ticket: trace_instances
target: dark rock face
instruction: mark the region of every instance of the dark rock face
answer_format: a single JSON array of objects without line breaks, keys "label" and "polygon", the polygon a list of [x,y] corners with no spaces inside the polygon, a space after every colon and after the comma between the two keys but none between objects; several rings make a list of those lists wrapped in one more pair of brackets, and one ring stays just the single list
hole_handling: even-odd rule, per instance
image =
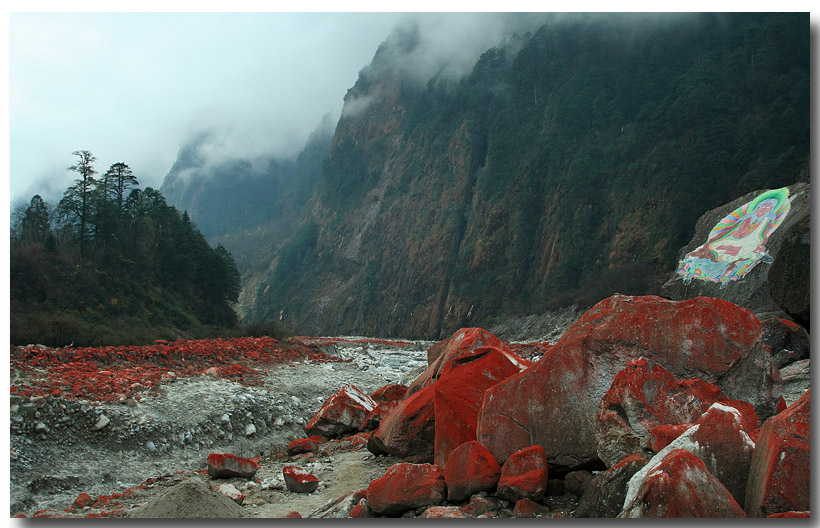
[{"label": "dark rock face", "polygon": [[[722,288],[718,284],[695,279],[690,285],[685,285],[681,277],[675,272],[663,286],[663,291],[671,299],[680,300],[703,296],[716,297],[747,308],[757,314],[780,313],[782,302],[773,299],[781,293],[772,295],[768,277],[781,251],[786,252],[775,270],[775,279],[790,282],[784,291],[790,292],[787,297],[793,310],[799,311],[803,303],[795,300],[805,292],[805,309],[807,315],[808,305],[808,241],[802,250],[803,230],[798,225],[806,224],[805,230],[807,234],[811,208],[810,184],[802,182],[789,186],[791,205],[790,212],[765,244],[769,253],[774,259],[772,265],[760,263],[743,278]],[[764,190],[759,190],[742,196],[727,204],[707,212],[697,220],[694,237],[679,253],[679,259],[705,242],[709,233],[716,224],[730,212],[753,199]]]},{"label": "dark rock face", "polygon": [[807,329],[810,327],[810,218],[808,215],[798,223],[785,230],[783,242],[768,273],[768,290],[771,296],[784,312]]},{"label": "dark rock face", "polygon": [[583,518],[614,518],[622,511],[629,481],[638,471],[646,465],[649,460],[649,456],[641,453],[634,453],[607,470],[594,476],[580,499],[576,513],[576,517]]}]

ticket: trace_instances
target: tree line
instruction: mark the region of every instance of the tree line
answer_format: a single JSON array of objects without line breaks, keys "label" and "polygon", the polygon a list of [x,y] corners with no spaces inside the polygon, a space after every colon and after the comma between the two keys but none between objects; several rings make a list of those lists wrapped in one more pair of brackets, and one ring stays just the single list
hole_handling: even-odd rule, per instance
[{"label": "tree line", "polygon": [[13,210],[11,222],[11,337],[14,344],[39,343],[50,345],[131,343],[161,338],[184,336],[210,329],[237,327],[237,317],[233,308],[240,290],[240,277],[232,255],[223,246],[211,247],[186,214],[169,205],[161,193],[150,187],[140,189],[137,177],[125,162],[116,162],[100,176],[95,167],[96,158],[90,151],[74,151],[77,161],[66,169],[78,175],[56,206],[51,206],[39,194]]}]

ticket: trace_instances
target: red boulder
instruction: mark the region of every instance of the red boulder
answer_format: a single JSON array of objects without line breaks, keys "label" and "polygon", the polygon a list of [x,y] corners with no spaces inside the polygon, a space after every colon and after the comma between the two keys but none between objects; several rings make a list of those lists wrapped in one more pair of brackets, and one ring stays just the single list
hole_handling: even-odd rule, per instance
[{"label": "red boulder", "polygon": [[439,380],[434,384],[435,390],[434,404],[435,418],[435,463],[446,468],[445,464],[451,452],[457,447],[465,442],[476,440],[476,432],[478,416],[483,399],[484,392],[490,387],[512,375],[519,372],[524,360],[511,352],[495,347],[478,347],[460,354],[443,367]]},{"label": "red boulder", "polygon": [[377,515],[388,516],[398,516],[408,510],[438,504],[444,501],[446,496],[446,486],[444,476],[441,470],[438,466],[427,464],[398,463],[390,467],[384,476],[372,481],[368,487],[368,503],[370,507]]},{"label": "red boulder", "polygon": [[482,445],[476,441],[470,441],[462,444],[452,451],[447,460],[447,464],[444,469],[444,475],[447,486],[448,500],[458,502],[468,500],[473,494],[483,491],[491,492],[495,490],[501,474],[501,467],[491,453]]},{"label": "red boulder", "polygon": [[372,400],[378,404],[393,401],[400,401],[406,396],[408,387],[404,385],[390,383],[392,384],[387,384],[373,392],[371,396]]},{"label": "red boulder", "polygon": [[401,401],[399,400],[395,400],[393,401],[385,401],[377,404],[377,406],[368,414],[359,430],[362,431],[370,431],[379,427],[380,423],[400,405]]},{"label": "red boulder", "polygon": [[792,511],[810,511],[810,390],[804,396],[780,414],[766,420],[761,428],[752,458],[745,500],[745,511],[751,517],[764,517],[777,513]]},{"label": "red boulder", "polygon": [[549,507],[535,502],[530,499],[525,498],[517,501],[512,512],[515,517],[526,518],[530,518],[548,515],[551,512]]},{"label": "red boulder", "polygon": [[317,477],[301,468],[296,466],[285,466],[283,469],[284,480],[288,490],[297,493],[310,493],[316,490],[319,482]]},{"label": "red boulder", "polygon": [[634,475],[630,481],[623,511],[618,517],[627,518],[693,518],[697,517],[714,518],[728,518],[747,517],[743,511],[723,484],[708,471],[701,459],[684,449],[676,449],[668,452],[664,457],[656,462],[652,461]]},{"label": "red boulder", "polygon": [[[662,365],[676,377],[701,379],[719,386],[722,377],[751,350],[761,349],[761,323],[749,310],[719,299],[702,297],[676,302],[652,296],[634,297],[615,295],[599,303],[584,314],[540,360],[527,370],[512,376],[487,390],[479,417],[477,438],[500,462],[522,447],[534,444],[543,446],[555,466],[574,467],[598,458],[594,432],[594,419],[598,404],[610,387],[615,376],[631,360],[642,356]],[[763,379],[765,373],[761,371],[758,379]],[[724,390],[727,397],[736,397]]]},{"label": "red boulder", "polygon": [[290,442],[286,447],[286,451],[287,455],[291,456],[310,452],[317,453],[319,448],[316,442],[307,438],[297,439]]},{"label": "red boulder", "polygon": [[213,478],[231,478],[238,477],[250,479],[254,476],[260,467],[258,463],[251,459],[243,458],[230,454],[223,454],[213,453],[208,456],[207,463],[207,474]]},{"label": "red boulder", "polygon": [[422,457],[432,460],[435,447],[435,422],[434,403],[435,387],[430,386],[416,393],[402,401],[397,408],[381,421],[380,425],[371,435],[366,448],[376,454],[387,453],[404,459],[409,456]]},{"label": "red boulder", "polygon": [[546,492],[548,476],[547,457],[544,450],[541,446],[535,445],[527,447],[515,452],[507,459],[502,467],[497,487],[497,496],[511,502],[526,498],[536,501],[540,500]]},{"label": "red boulder", "polygon": [[346,385],[326,401],[305,427],[307,435],[319,435],[327,437],[341,436],[345,434],[358,431],[366,419],[368,414],[376,407],[376,403],[366,394],[353,385]]},{"label": "red boulder", "polygon": [[744,411],[744,429],[751,431],[757,428],[758,420],[752,405],[725,397],[719,387],[697,379],[687,380],[677,380],[666,368],[645,358],[640,358],[632,361],[616,375],[610,388],[599,403],[595,419],[595,435],[598,455],[607,466],[611,466],[631,454],[650,447],[652,440],[651,433],[658,425],[690,423],[696,421],[716,400]]}]

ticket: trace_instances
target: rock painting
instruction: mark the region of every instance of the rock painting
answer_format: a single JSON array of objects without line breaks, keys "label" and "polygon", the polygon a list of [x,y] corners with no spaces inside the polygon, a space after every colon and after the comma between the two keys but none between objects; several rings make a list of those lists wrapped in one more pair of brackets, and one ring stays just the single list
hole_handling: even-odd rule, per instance
[{"label": "rock painting", "polygon": [[693,279],[715,282],[724,287],[730,282],[741,279],[760,262],[771,263],[773,259],[768,253],[765,245],[771,235],[783,221],[790,209],[789,190],[784,188],[763,192],[753,200],[736,209],[716,224],[709,234],[707,242],[685,256],[679,264],[677,271],[683,278],[685,284],[690,284]]}]

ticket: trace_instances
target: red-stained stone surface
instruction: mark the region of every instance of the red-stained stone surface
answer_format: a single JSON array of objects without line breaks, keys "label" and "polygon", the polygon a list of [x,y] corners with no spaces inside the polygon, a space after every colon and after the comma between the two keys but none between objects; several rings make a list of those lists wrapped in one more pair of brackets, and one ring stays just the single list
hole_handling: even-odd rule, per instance
[{"label": "red-stained stone surface", "polygon": [[317,453],[319,448],[318,444],[314,441],[308,438],[297,439],[290,442],[286,447],[286,454],[290,456],[311,452],[313,453]]},{"label": "red-stained stone surface", "polygon": [[283,474],[286,486],[288,490],[297,493],[310,493],[316,490],[319,482],[317,477],[300,467],[291,465],[283,467]]},{"label": "red-stained stone surface", "polygon": [[446,486],[444,476],[441,470],[438,466],[427,464],[398,463],[390,467],[384,476],[372,481],[368,487],[368,502],[371,508],[377,515],[388,516],[398,516],[408,510],[424,506],[436,505],[444,501],[446,494]]},{"label": "red-stained stone surface", "polygon": [[362,431],[369,431],[378,428],[382,420],[383,420],[389,415],[400,405],[401,401],[385,401],[378,404],[366,417],[359,430]]},{"label": "red-stained stone surface", "polygon": [[530,499],[525,498],[517,501],[512,512],[515,517],[528,518],[550,515],[550,508],[546,506],[533,501]]},{"label": "red-stained stone surface", "polygon": [[282,518],[288,518],[301,519],[302,517],[300,513],[298,511],[292,510],[283,515]]},{"label": "red-stained stone surface", "polygon": [[347,433],[356,432],[364,423],[369,413],[376,407],[376,403],[369,396],[354,385],[350,384],[343,387],[326,401],[304,428],[307,435],[321,435],[327,437],[341,436]]},{"label": "red-stained stone surface", "polygon": [[462,443],[475,440],[478,415],[483,399],[484,392],[490,387],[512,375],[519,372],[525,361],[513,353],[496,347],[478,347],[461,354],[447,363],[443,368],[439,379],[433,386],[435,390],[434,402],[435,420],[435,463],[444,467],[451,452]]},{"label": "red-stained stone surface", "polygon": [[650,446],[653,451],[658,452],[667,446],[678,437],[693,425],[692,423],[681,423],[677,424],[662,424],[655,427],[650,431],[649,438]]},{"label": "red-stained stone surface", "polygon": [[43,509],[35,512],[32,516],[32,518],[81,518],[84,516],[78,515],[74,515],[64,512],[51,509]]},{"label": "red-stained stone surface", "polygon": [[399,401],[405,398],[408,387],[404,385],[390,383],[392,384],[387,384],[373,392],[370,397],[376,402],[381,403],[395,401]]},{"label": "red-stained stone surface", "polygon": [[77,509],[82,509],[85,507],[90,505],[95,500],[88,494],[84,492],[77,497],[70,507],[65,510],[67,511]]},{"label": "red-stained stone surface", "polygon": [[464,328],[457,331],[452,337],[448,339],[440,354],[421,375],[408,386],[407,396],[413,395],[420,390],[433,384],[440,376],[446,364],[463,354],[469,354],[473,349],[485,346],[491,346],[504,349],[503,343],[494,335],[480,328]]},{"label": "red-stained stone surface", "polygon": [[501,461],[518,449],[535,443],[545,448],[552,465],[572,467],[595,460],[597,455],[594,431],[594,419],[598,403],[610,387],[615,376],[631,360],[642,356],[662,365],[676,377],[698,379],[718,384],[734,364],[752,349],[761,349],[762,325],[749,310],[719,299],[702,297],[676,302],[652,296],[634,297],[615,295],[597,304],[583,315],[541,359],[526,370],[503,381],[486,391],[479,418],[477,439]]},{"label": "red-stained stone surface", "polygon": [[499,497],[512,502],[525,498],[537,501],[543,497],[546,491],[548,478],[547,455],[541,446],[533,445],[512,453],[502,466],[496,494]]},{"label": "red-stained stone surface", "polygon": [[501,474],[501,467],[486,447],[475,441],[470,441],[462,444],[452,451],[447,460],[447,464],[444,469],[444,475],[447,486],[448,500],[457,502],[466,501],[474,494],[483,491],[491,492],[495,489]]},{"label": "red-stained stone surface", "polygon": [[432,460],[435,446],[435,424],[434,403],[435,387],[431,386],[416,393],[402,401],[396,409],[380,422],[379,428],[372,433],[367,446],[368,450],[376,454],[388,453],[401,458],[409,456],[425,456]]},{"label": "red-stained stone surface", "polygon": [[144,397],[145,387],[155,391],[162,378],[198,376],[213,367],[218,369],[219,376],[248,385],[260,384],[259,371],[252,367],[275,363],[287,363],[303,359],[315,362],[339,362],[343,360],[322,353],[313,345],[286,345],[267,337],[239,338],[196,340],[177,340],[172,343],[162,342],[140,346],[70,347],[54,349],[34,347],[26,348],[11,346],[10,367],[31,377],[23,384],[11,386],[10,393],[24,397],[43,395],[100,401],[113,401],[132,398],[138,401]]},{"label": "red-stained stone surface", "polygon": [[767,518],[811,518],[811,511],[788,511],[790,512],[785,512],[768,515]]},{"label": "red-stained stone surface", "polygon": [[228,478],[239,477],[249,479],[253,477],[261,466],[258,463],[251,459],[239,457],[231,454],[227,454],[211,453],[207,459],[207,474],[213,478]]},{"label": "red-stained stone surface", "polygon": [[751,517],[765,517],[772,514],[790,511],[810,511],[810,390],[805,395],[783,412],[766,420],[760,430],[751,463],[745,503],[746,513]]},{"label": "red-stained stone surface", "polygon": [[636,473],[646,465],[649,460],[649,455],[642,453],[634,453],[605,471],[595,475],[580,498],[576,511],[576,517],[583,518],[614,518],[622,511],[629,481]]},{"label": "red-stained stone surface", "polygon": [[744,512],[723,484],[708,471],[701,459],[684,449],[677,449],[669,452],[658,462],[649,464],[631,478],[624,509],[618,517],[629,518],[731,518],[746,517]]},{"label": "red-stained stone surface", "polygon": [[244,502],[246,497],[232,484],[226,484],[218,484],[213,488],[217,491],[223,494],[241,506]]},{"label": "red-stained stone surface", "polygon": [[351,510],[349,514],[349,518],[370,518],[372,517],[368,503],[366,498],[362,498]]},{"label": "red-stained stone surface", "polygon": [[744,430],[755,430],[758,425],[758,418],[751,404],[726,398],[718,386],[696,379],[688,380],[677,380],[668,370],[644,357],[632,361],[616,375],[610,388],[599,403],[595,421],[595,433],[598,455],[608,467],[630,455],[652,445],[651,431],[659,425],[689,423],[696,421],[716,400],[743,411]]}]

